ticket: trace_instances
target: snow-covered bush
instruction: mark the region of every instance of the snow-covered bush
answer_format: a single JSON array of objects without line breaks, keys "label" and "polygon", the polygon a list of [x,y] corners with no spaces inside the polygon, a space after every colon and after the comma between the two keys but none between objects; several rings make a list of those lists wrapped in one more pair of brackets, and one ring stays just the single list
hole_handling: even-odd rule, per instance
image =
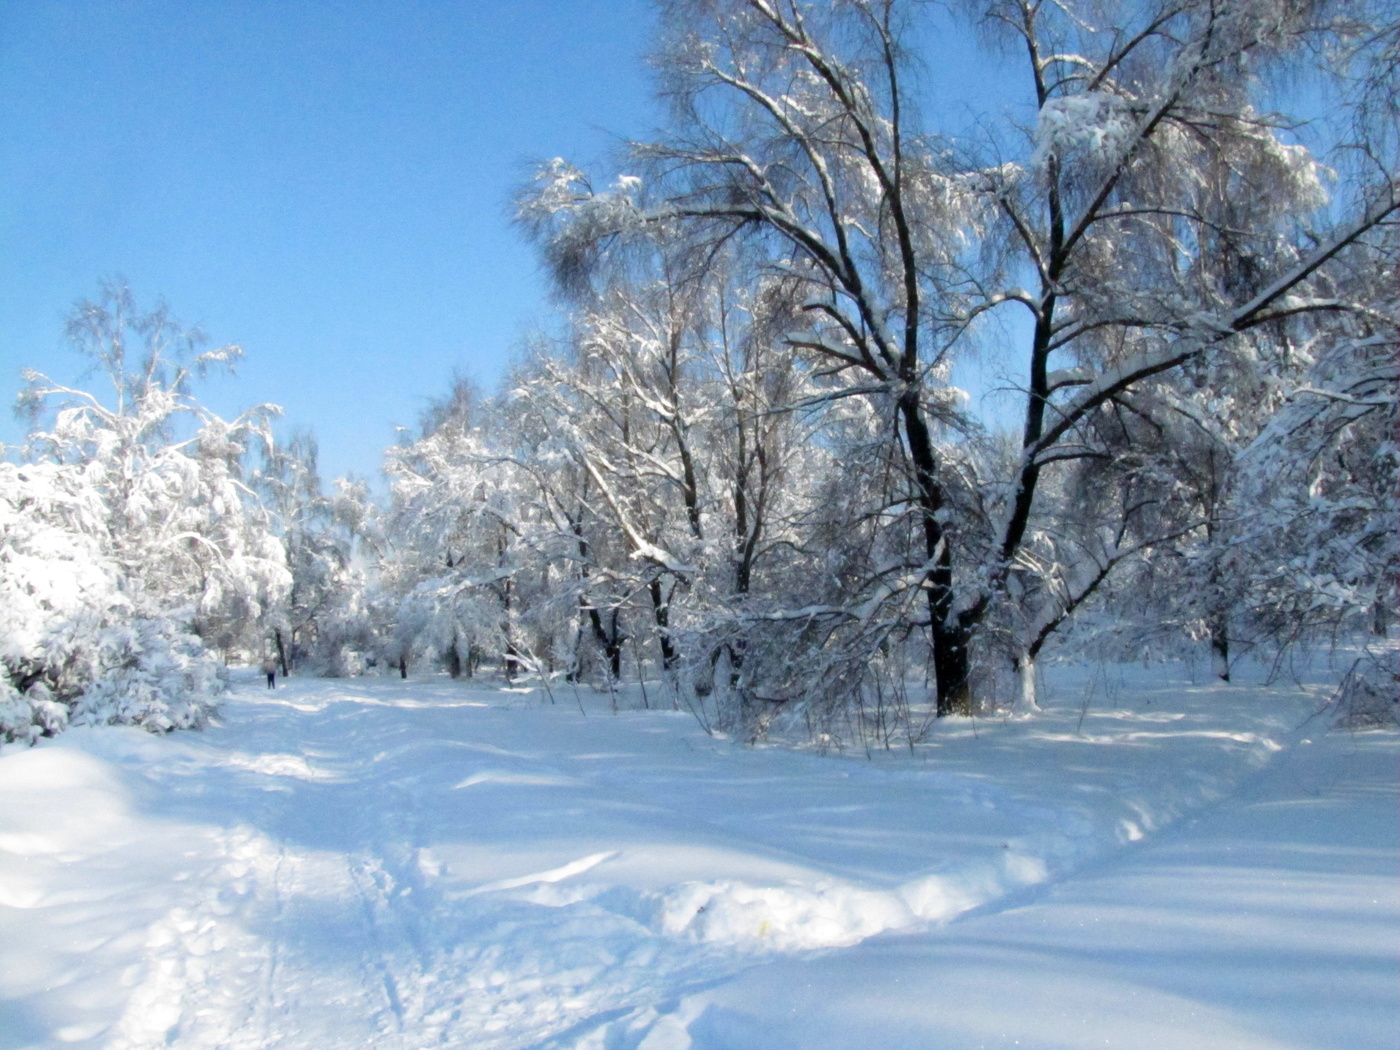
[{"label": "snow-covered bush", "polygon": [[129,723],[156,730],[196,726],[205,720],[222,685],[219,664],[175,616],[140,613],[119,563],[102,549],[100,504],[78,468],[52,463],[17,465],[0,462],[0,741],[30,741],[76,724]]}]

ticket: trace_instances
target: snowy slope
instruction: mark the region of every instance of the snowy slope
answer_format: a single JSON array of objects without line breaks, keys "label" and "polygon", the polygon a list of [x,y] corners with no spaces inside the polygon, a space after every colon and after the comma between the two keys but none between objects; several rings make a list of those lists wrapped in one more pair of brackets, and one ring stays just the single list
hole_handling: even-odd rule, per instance
[{"label": "snowy slope", "polygon": [[[1175,1026],[1185,1004],[1273,1003],[1254,971],[1275,967],[1356,976],[1365,996],[1345,1045],[1367,1047],[1375,1013],[1396,1005],[1373,987],[1396,916],[1393,778],[1389,735],[1358,736],[1352,755],[1307,717],[1317,700],[1294,689],[1193,684],[1179,669],[1058,679],[1049,711],[1030,721],[943,725],[919,753],[819,755],[708,738],[687,715],[662,710],[609,714],[600,698],[562,693],[476,689],[445,680],[298,681],[270,695],[245,681],[209,731],[157,737],[133,729],[77,730],[35,749],[0,752],[0,1047],[575,1047],[926,1046],[933,1030],[950,1045],[1012,1045],[967,1018],[1023,1018],[1022,1035],[1038,1032],[1046,1012],[1098,1016],[1108,1008]],[[1250,943],[1227,960],[1237,993],[1211,975],[1201,954],[1233,927]],[[1204,922],[1202,901],[1219,899],[1216,918],[1268,907],[1273,939],[1250,939],[1248,922]],[[1054,984],[1014,991],[1030,957],[1061,984],[1085,988],[1078,1008]],[[1310,776],[1331,809],[1269,808]],[[1256,827],[1263,812],[1277,823],[1242,860],[1235,820]],[[1075,925],[1093,915],[1108,939],[1095,947]],[[1027,1045],[1076,1045],[1060,1028]],[[1378,904],[1339,908],[1363,888]],[[1319,883],[1347,887],[1338,898],[1317,897]],[[867,1043],[878,1020],[891,1034]],[[1318,1005],[1316,981],[1301,996]]]}]

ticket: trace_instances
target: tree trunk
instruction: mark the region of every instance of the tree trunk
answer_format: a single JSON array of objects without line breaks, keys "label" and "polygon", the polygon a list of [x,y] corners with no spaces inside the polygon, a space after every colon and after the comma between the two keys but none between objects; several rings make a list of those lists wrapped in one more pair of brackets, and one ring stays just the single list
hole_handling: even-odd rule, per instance
[{"label": "tree trunk", "polygon": [[405,656],[401,655],[398,663],[398,667],[401,679],[407,680],[407,664]]},{"label": "tree trunk", "polygon": [[606,647],[610,662],[610,671],[613,682],[619,682],[621,677],[622,640],[620,636],[619,615],[619,609],[613,608],[611,615],[611,633]]},{"label": "tree trunk", "polygon": [[[934,666],[937,683],[937,717],[944,717],[955,714],[970,715],[972,711],[968,643],[970,631],[961,624],[957,623],[934,635]],[[934,603],[930,595],[930,607]]]},{"label": "tree trunk", "polygon": [[649,588],[662,658],[663,671],[669,676],[679,658],[669,630],[669,601],[664,594],[660,577],[655,577],[650,581]]},{"label": "tree trunk", "polygon": [[274,637],[283,678],[290,677],[289,665],[281,629],[277,628],[274,632]]},{"label": "tree trunk", "polygon": [[1213,620],[1209,626],[1212,664],[1212,672],[1218,678],[1226,682],[1230,682],[1228,628],[1223,620]]},{"label": "tree trunk", "polygon": [[617,682],[620,678],[621,652],[621,641],[618,635],[618,611],[614,609],[611,617],[612,633],[609,633],[596,606],[589,606],[588,611],[589,620],[596,639],[602,647],[609,664],[612,681]]},{"label": "tree trunk", "polygon": [[974,623],[970,619],[952,615],[953,600],[951,551],[938,513],[943,509],[943,493],[937,478],[937,468],[932,439],[919,403],[917,388],[911,388],[899,401],[906,439],[914,470],[922,516],[926,558],[932,565],[925,580],[935,672],[938,717],[971,713],[968,643]]},{"label": "tree trunk", "polygon": [[455,638],[447,654],[448,669],[451,678],[455,679],[459,678],[462,672],[462,661]]},{"label": "tree trunk", "polygon": [[1034,656],[1027,654],[1023,654],[1015,661],[1015,669],[1017,674],[1019,687],[1019,703],[1027,710],[1037,712],[1041,710],[1037,698],[1036,665]]}]

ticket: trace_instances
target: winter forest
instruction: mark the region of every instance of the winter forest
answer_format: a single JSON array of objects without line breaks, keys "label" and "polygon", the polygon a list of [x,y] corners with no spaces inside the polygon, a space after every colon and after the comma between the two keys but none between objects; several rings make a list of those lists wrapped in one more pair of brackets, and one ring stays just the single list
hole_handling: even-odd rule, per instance
[{"label": "winter forest", "polygon": [[[903,45],[917,4],[670,4],[655,62],[672,121],[656,141],[635,143],[612,174],[549,161],[519,194],[519,221],[554,278],[570,320],[565,338],[532,347],[493,397],[458,381],[386,457],[387,501],[352,481],[321,483],[312,436],[273,439],[268,405],[226,422],[199,406],[198,378],[237,359],[236,345],[209,351],[162,306],[145,313],[117,283],[73,309],[68,333],[104,382],[73,391],[30,373],[18,404],[34,423],[27,446],[4,465],[4,736],[28,740],[75,723],[129,721],[159,729],[198,724],[217,693],[219,663],[273,653],[284,673],[350,674],[444,667],[452,673],[655,683],[656,701],[757,740],[775,721],[841,740],[915,741],[934,716],[1035,702],[1036,666],[1054,653],[1158,657],[1206,651],[1222,679],[1237,655],[1387,632],[1397,573],[1397,34],[1365,5],[1182,2],[1105,12],[1037,4],[991,4],[978,15],[988,45],[1012,58],[1040,113],[1034,128],[988,127],[954,140],[910,98],[922,57]],[[995,415],[979,416],[952,378],[963,359],[979,360],[1006,392]],[[1300,146],[1288,100],[1323,110],[1325,154]]]},{"label": "winter forest", "polygon": [[[9,757],[90,726],[131,725],[158,734],[209,725],[244,667],[272,666],[282,688],[331,689],[311,679],[488,690],[584,716],[606,751],[606,713],[669,712],[701,736],[777,762],[928,754],[965,727],[1051,725],[1045,683],[1051,669],[1186,667],[1212,689],[1212,716],[1230,722],[1232,697],[1288,676],[1298,660],[1328,667],[1314,707],[1341,690],[1352,728],[1396,723],[1395,611],[1400,557],[1400,13],[1390,0],[978,0],[953,9],[1037,114],[1031,123],[953,120],[923,85],[940,56],[915,0],[660,0],[652,73],[667,122],[595,171],[560,157],[540,163],[515,194],[515,220],[552,284],[558,328],[529,337],[494,390],[456,377],[383,458],[383,481],[321,478],[314,435],[281,427],[273,404],[225,420],[201,403],[201,381],[238,363],[239,345],[214,346],[148,290],[110,278],[70,311],[66,336],[93,366],[80,389],[27,370],[17,401],[29,438],[0,461],[0,736]],[[567,1026],[635,1000],[603,997],[575,1010],[555,991],[556,1014],[454,1036],[462,1046],[787,1046],[678,1013],[587,1039]],[[80,1035],[94,1046],[203,1045],[190,1022],[154,1034]],[[794,950],[852,943],[890,923],[808,942]],[[536,878],[549,887],[598,862],[599,854]],[[982,896],[912,914],[936,920],[991,898]],[[730,972],[674,963],[690,982]],[[1083,735],[1089,693],[1064,724]],[[721,922],[719,895],[693,908]],[[401,1046],[410,994],[397,991]]]}]

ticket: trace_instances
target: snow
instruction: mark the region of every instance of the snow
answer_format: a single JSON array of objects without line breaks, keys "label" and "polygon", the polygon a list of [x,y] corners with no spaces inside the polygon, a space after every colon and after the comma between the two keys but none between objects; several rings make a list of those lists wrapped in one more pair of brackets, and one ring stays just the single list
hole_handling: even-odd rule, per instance
[{"label": "snow", "polygon": [[1139,130],[1128,101],[1103,91],[1090,91],[1083,94],[1051,98],[1040,108],[1036,131],[1036,149],[1031,162],[1033,168],[1042,169],[1050,156],[1060,156],[1072,151],[1084,153],[1098,165],[1103,166],[1117,162]]},{"label": "snow", "polygon": [[579,1042],[578,1046],[703,1047],[727,1050],[850,1047],[857,1032],[865,1044],[884,1048],[1069,1047],[1191,1047],[1200,1050],[1274,1050],[1285,1047],[1380,1048],[1393,1045],[1400,1002],[1400,898],[1396,881],[1395,737],[1375,735],[1312,741],[1199,820],[996,913],[972,917],[938,932],[883,939],[845,953],[769,965],[620,1026],[631,1038]]},{"label": "snow", "polygon": [[729,1050],[840,1047],[1390,1047],[1400,1006],[1395,733],[1327,731],[1329,716],[1312,717],[1327,688],[1215,683],[1178,666],[1049,672],[1045,713],[1027,719],[943,721],[919,751],[832,754],[735,744],[676,711],[608,711],[612,698],[566,688],[501,690],[442,679],[293,680],[272,693],[239,676],[217,725],[160,737],[132,727],[80,727],[37,747],[0,749],[0,1048],[419,1047]]}]

